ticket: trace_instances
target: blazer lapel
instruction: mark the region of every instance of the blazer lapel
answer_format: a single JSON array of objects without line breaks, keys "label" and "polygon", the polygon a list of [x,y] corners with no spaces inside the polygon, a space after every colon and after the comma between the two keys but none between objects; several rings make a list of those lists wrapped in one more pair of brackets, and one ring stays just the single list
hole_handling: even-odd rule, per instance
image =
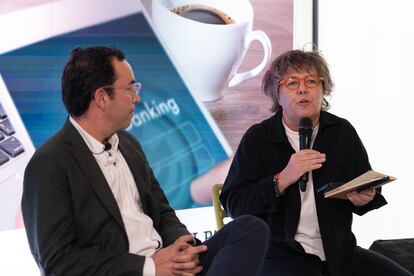
[{"label": "blazer lapel", "polygon": [[77,161],[87,177],[98,198],[123,229],[125,229],[120,212],[119,208],[108,184],[98,164],[81,136],[68,119],[63,129],[64,131],[64,138],[65,142],[71,145],[71,152],[73,156]]},{"label": "blazer lapel", "polygon": [[146,197],[148,194],[146,185],[144,185],[144,179],[142,175],[146,174],[144,167],[144,160],[139,159],[139,154],[129,145],[127,140],[123,139],[123,135],[119,135],[119,148],[130,169],[135,181],[144,213],[151,217],[150,211],[152,208],[148,205],[148,201]]}]

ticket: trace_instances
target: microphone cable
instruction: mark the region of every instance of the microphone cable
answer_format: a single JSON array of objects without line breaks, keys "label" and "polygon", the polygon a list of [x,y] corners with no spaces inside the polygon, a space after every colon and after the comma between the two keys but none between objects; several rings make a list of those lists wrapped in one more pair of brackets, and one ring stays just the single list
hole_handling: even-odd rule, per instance
[{"label": "microphone cable", "polygon": [[[105,144],[103,150],[100,152],[96,152],[90,151],[93,153],[91,154],[98,155],[99,155],[105,152],[105,151],[109,151],[112,147],[112,146],[109,142]],[[110,156],[111,156],[111,155],[109,152]]]}]

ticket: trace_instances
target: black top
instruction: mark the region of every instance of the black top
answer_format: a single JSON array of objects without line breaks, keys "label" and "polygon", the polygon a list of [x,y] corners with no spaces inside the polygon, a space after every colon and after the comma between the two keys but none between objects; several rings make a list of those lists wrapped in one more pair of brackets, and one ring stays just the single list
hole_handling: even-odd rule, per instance
[{"label": "black top", "polygon": [[[221,201],[226,211],[231,217],[235,217],[246,214],[250,214],[260,217],[268,224],[272,231],[272,240],[268,253],[268,257],[277,256],[305,256],[304,250],[299,243],[294,240],[299,221],[301,204],[300,194],[297,183],[286,188],[284,197],[276,198],[274,187],[273,176],[284,169],[294,151],[286,135],[280,111],[268,119],[251,127],[242,138],[220,196]],[[352,212],[361,215],[367,212],[385,205],[386,201],[378,191],[373,200],[365,206],[357,207],[347,200],[337,199],[325,199],[322,193],[317,193],[318,189],[329,182],[346,182],[371,169],[366,151],[353,126],[346,120],[326,112],[321,112],[319,129],[312,148],[326,155],[326,159],[321,168],[312,172],[314,186],[317,215],[328,267],[332,276],[337,275],[349,275],[357,258],[355,251],[356,241],[351,229],[352,219]]]}]

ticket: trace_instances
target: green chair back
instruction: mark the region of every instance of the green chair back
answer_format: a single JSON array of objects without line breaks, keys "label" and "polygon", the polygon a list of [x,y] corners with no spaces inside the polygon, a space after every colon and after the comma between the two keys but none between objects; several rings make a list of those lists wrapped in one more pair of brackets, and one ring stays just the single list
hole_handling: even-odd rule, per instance
[{"label": "green chair back", "polygon": [[219,231],[224,225],[224,218],[228,217],[219,200],[219,198],[220,192],[223,186],[223,184],[215,184],[212,189],[212,197],[215,214],[215,216],[217,228]]}]

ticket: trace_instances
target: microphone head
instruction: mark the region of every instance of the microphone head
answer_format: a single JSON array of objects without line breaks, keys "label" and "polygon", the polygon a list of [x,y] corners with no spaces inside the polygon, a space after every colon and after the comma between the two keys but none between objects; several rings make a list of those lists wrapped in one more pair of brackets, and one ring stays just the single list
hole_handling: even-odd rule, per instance
[{"label": "microphone head", "polygon": [[106,143],[104,146],[104,151],[109,151],[112,147],[113,146],[109,143]]},{"label": "microphone head", "polygon": [[307,134],[312,133],[313,128],[312,125],[312,120],[308,117],[304,117],[300,119],[299,126],[299,134],[305,135],[309,135]]}]

